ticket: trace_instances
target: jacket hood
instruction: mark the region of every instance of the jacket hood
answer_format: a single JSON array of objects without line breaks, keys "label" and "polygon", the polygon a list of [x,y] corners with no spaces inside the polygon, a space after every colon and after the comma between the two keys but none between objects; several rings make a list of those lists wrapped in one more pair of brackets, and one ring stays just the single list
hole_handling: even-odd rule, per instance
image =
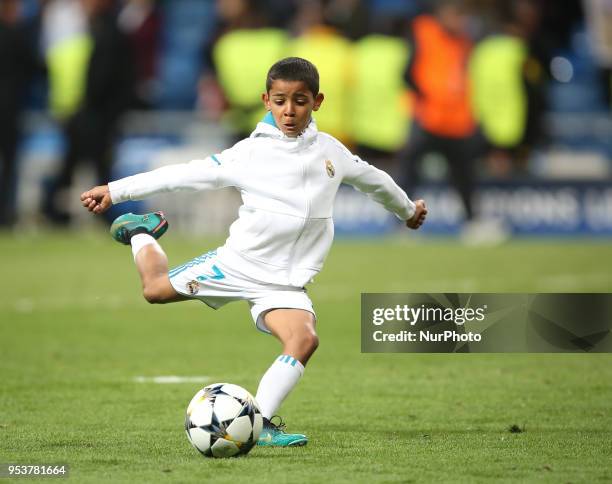
[{"label": "jacket hood", "polygon": [[294,138],[286,135],[278,128],[271,112],[268,112],[264,117],[257,125],[254,131],[251,133],[250,138],[265,137],[283,140],[290,142],[296,142],[300,144],[305,142],[309,143],[315,140],[318,134],[318,131],[315,120],[311,118],[310,122],[301,134]]}]

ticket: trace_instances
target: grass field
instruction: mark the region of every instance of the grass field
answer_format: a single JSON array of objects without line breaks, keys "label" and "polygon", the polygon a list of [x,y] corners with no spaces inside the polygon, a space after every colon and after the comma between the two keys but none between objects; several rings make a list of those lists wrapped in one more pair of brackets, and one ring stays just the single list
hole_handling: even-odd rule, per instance
[{"label": "grass field", "polygon": [[[498,248],[466,249],[453,242],[337,241],[324,270],[309,290],[318,314],[321,345],[301,382],[281,410],[290,430],[307,432],[312,441],[307,447],[295,449],[255,448],[247,458],[235,460],[206,460],[191,448],[183,432],[184,409],[200,383],[162,384],[134,382],[135,377],[161,375],[206,376],[212,381],[233,381],[255,392],[259,378],[280,351],[275,340],[254,330],[245,304],[237,303],[215,312],[196,302],[162,306],[148,306],[141,297],[130,251],[113,243],[105,234],[66,235],[0,236],[2,272],[0,299],[0,462],[37,463],[69,463],[73,482],[390,482],[612,482],[612,355],[591,354],[504,354],[366,355],[360,353],[359,299],[361,292],[612,292],[612,244],[601,242],[514,242]],[[181,241],[169,234],[164,243],[173,265],[213,248],[215,241]],[[508,432],[512,424],[525,429],[519,433]]]}]

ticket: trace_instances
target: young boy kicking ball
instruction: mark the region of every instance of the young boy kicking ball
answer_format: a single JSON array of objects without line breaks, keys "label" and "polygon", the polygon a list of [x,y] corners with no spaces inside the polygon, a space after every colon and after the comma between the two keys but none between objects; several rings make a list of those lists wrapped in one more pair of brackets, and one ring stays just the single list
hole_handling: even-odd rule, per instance
[{"label": "young boy kicking ball", "polygon": [[354,156],[332,136],[319,132],[311,115],[321,107],[324,97],[319,91],[319,77],[316,67],[307,60],[293,57],[280,60],[269,70],[262,98],[268,113],[249,138],[218,154],[183,164],[171,165],[95,187],[81,195],[83,206],[97,214],[104,213],[112,204],[142,199],[158,193],[182,190],[210,190],[232,186],[240,191],[243,202],[225,245],[169,271],[167,258],[157,240],[169,226],[161,211],[144,215],[126,214],[116,219],[111,227],[111,235],[118,241],[131,247],[142,282],[144,298],[151,303],[165,303],[190,299],[198,299],[216,309],[231,301],[246,300],[257,328],[278,338],[282,345],[282,351],[261,379],[256,397],[264,418],[264,427],[258,445],[289,446],[305,445],[308,441],[306,435],[285,433],[281,425],[275,425],[269,421],[302,376],[306,364],[318,346],[313,305],[303,288],[321,269],[333,239],[332,208],[340,183],[350,184],[394,213],[412,229],[419,229],[428,214],[423,200],[412,202],[387,174]]}]

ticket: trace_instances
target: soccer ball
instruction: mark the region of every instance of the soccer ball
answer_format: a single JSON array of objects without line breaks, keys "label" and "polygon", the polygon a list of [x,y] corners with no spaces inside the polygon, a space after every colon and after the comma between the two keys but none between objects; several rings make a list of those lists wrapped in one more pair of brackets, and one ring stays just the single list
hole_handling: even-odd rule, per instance
[{"label": "soccer ball", "polygon": [[205,387],[196,393],[187,408],[185,423],[185,429],[189,440],[193,447],[206,457],[230,457],[246,455],[257,442],[263,426],[263,418],[254,397],[246,390],[240,386],[228,383],[216,383]]}]

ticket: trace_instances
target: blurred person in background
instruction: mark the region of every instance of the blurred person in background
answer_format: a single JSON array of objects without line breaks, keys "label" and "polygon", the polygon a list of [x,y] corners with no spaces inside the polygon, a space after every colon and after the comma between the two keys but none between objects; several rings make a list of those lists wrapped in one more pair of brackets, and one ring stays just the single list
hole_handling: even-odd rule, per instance
[{"label": "blurred person in background", "polygon": [[278,28],[285,29],[290,25],[295,15],[299,1],[300,0],[264,0],[263,5],[267,12],[267,16],[270,22],[271,26]]},{"label": "blurred person in background", "polygon": [[[67,225],[70,221],[66,192],[70,187],[75,170],[79,162],[87,160],[93,163],[98,180],[107,180],[111,175],[117,123],[133,98],[133,62],[129,41],[118,25],[115,0],[80,0],[80,6],[87,22],[86,31],[66,40],[67,44],[59,44],[64,50],[58,56],[57,47],[49,53],[51,80],[57,83],[51,87],[51,97],[52,107],[63,126],[66,143],[66,152],[57,178],[48,185],[43,202],[42,212],[56,225]],[[65,78],[73,78],[73,86],[80,90],[75,93],[66,92],[60,88],[65,84]],[[53,103],[54,88],[59,98],[70,94],[69,104]],[[70,53],[79,64],[68,64],[62,61]]]},{"label": "blurred person in background", "polygon": [[524,171],[532,147],[543,138],[543,117],[545,110],[545,95],[546,81],[545,68],[531,52],[530,40],[537,31],[540,21],[539,3],[535,0],[499,0],[496,5],[496,15],[499,27],[496,32],[480,41],[474,50],[470,64],[470,76],[472,83],[472,100],[473,108],[486,144],[486,162],[492,174],[498,176],[507,176],[517,169]]},{"label": "blurred person in background", "polygon": [[325,3],[325,16],[329,23],[336,28],[346,37],[351,40],[357,40],[371,32],[370,25],[371,15],[370,2],[365,0],[330,0]]},{"label": "blurred person in background", "polygon": [[226,120],[235,142],[247,137],[265,113],[261,103],[262,82],[270,65],[283,57],[288,38],[287,31],[273,27],[263,0],[217,0],[216,5],[219,18],[219,27],[210,44],[204,47],[205,65],[207,69],[202,73],[199,83],[199,104],[209,117]]},{"label": "blurred person in background", "polygon": [[287,55],[305,58],[317,66],[320,74],[321,88],[328,97],[325,110],[316,114],[316,121],[318,128],[330,134],[346,144],[352,144],[350,133],[350,91],[354,79],[353,48],[351,43],[333,23],[334,16],[338,13],[332,8],[335,2],[328,0],[306,0],[299,3],[299,7],[292,29],[296,37],[289,43]]},{"label": "blurred person in background", "polygon": [[120,27],[128,37],[132,50],[132,57],[135,64],[134,99],[131,107],[135,109],[150,109],[155,106],[157,90],[157,66],[159,54],[159,45],[162,23],[162,16],[156,0],[126,0],[120,11],[118,19]]},{"label": "blurred person in background", "polygon": [[48,102],[50,111],[54,118],[61,121],[65,119],[75,112],[83,96],[86,73],[86,68],[91,52],[91,38],[88,32],[86,15],[80,0],[41,0],[42,30],[42,47],[48,71]]},{"label": "blurred person in background", "polygon": [[410,50],[404,38],[403,19],[395,17],[386,16],[377,18],[372,27],[372,32],[354,42],[354,79],[351,92],[352,97],[350,122],[351,128],[351,135],[355,142],[357,154],[378,166],[395,161],[397,153],[405,143],[410,121],[410,106],[403,74],[408,62]]},{"label": "blurred person in background", "polygon": [[37,72],[42,69],[39,62],[37,53],[28,24],[21,17],[21,0],[0,0],[0,162],[0,227],[11,227],[16,221],[16,195],[15,190],[17,179],[17,150],[21,135],[21,115],[29,83]]},{"label": "blurred person in background", "polygon": [[506,229],[497,221],[484,219],[474,212],[472,196],[474,187],[475,170],[474,163],[479,151],[479,142],[470,97],[470,85],[468,73],[468,64],[473,45],[469,35],[469,13],[465,4],[459,0],[439,0],[434,3],[431,14],[423,14],[414,18],[409,36],[412,54],[405,75],[406,80],[413,93],[413,120],[407,144],[401,155],[403,173],[401,179],[403,189],[411,193],[419,181],[421,165],[425,156],[433,153],[443,155],[448,167],[451,181],[458,193],[464,208],[466,222],[462,230],[462,239],[467,243],[499,243],[507,237]]}]

